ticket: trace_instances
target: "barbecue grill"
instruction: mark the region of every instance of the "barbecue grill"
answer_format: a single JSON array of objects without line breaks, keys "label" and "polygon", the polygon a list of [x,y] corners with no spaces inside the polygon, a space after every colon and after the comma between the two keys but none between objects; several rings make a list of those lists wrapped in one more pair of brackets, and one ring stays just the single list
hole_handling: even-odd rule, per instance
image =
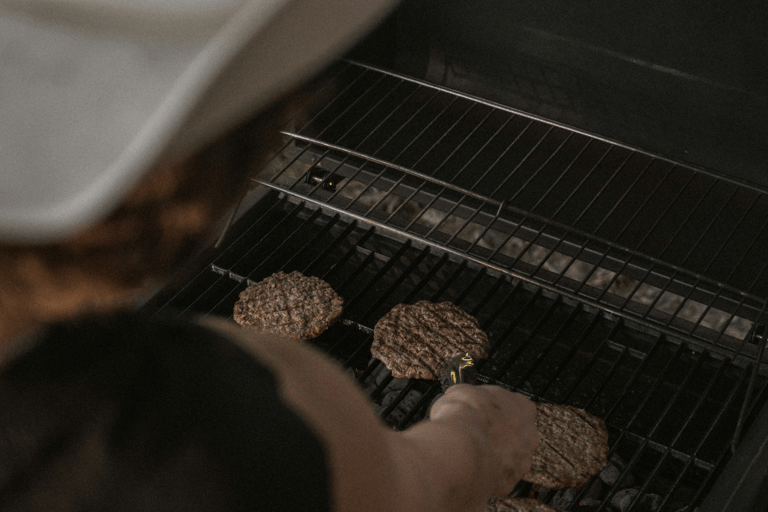
[{"label": "barbecue grill", "polygon": [[[764,256],[768,242],[768,193],[762,186],[622,141],[517,108],[512,100],[500,103],[489,82],[452,74],[455,85],[491,92],[482,97],[436,83],[435,66],[445,71],[447,49],[434,47],[423,78],[381,67],[369,56],[383,36],[381,30],[344,60],[334,63],[316,83],[318,100],[308,106],[309,117],[283,132],[285,142],[260,174],[257,187],[210,261],[189,281],[159,294],[146,308],[230,316],[240,291],[275,272],[296,270],[325,279],[346,300],[343,318],[313,342],[340,362],[368,393],[385,421],[398,430],[422,420],[441,387],[437,382],[395,379],[369,352],[374,323],[398,303],[451,301],[477,318],[491,339],[490,358],[478,365],[478,381],[504,386],[539,401],[573,405],[605,419],[610,433],[610,466],[581,489],[556,492],[520,483],[511,495],[531,496],[565,510],[705,512],[765,507],[768,425],[768,370],[764,361],[768,261]],[[565,111],[580,101],[573,91],[558,95],[558,87],[541,88],[547,73],[531,86]]]}]

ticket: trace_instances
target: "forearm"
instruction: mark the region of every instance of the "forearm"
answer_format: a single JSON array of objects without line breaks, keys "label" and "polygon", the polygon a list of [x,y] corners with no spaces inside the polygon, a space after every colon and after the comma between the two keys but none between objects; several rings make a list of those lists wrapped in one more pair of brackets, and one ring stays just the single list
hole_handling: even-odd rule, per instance
[{"label": "forearm", "polygon": [[[256,357],[272,369],[280,382],[281,393],[285,400],[320,436],[328,451],[336,509],[340,512],[438,511],[443,512],[481,510],[483,505],[500,487],[505,465],[489,441],[484,421],[478,421],[478,412],[459,404],[455,398],[463,393],[447,393],[441,407],[442,417],[434,421],[423,422],[404,432],[392,432],[376,417],[370,403],[355,384],[332,362],[308,345],[266,335],[254,335],[230,324],[217,322],[216,327],[227,332]],[[514,473],[518,478],[528,467],[521,467]]]}]

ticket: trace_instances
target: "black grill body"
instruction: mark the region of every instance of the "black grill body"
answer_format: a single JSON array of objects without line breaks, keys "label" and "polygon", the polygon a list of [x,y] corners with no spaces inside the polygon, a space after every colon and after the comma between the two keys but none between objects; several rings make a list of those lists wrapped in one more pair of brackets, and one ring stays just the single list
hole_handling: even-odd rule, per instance
[{"label": "black grill body", "polygon": [[[765,148],[748,145],[742,155],[725,154],[726,148],[706,143],[707,151],[690,151],[685,158],[669,148],[682,148],[664,130],[681,131],[677,125],[650,133],[646,125],[623,131],[614,127],[629,121],[618,114],[602,120],[581,107],[596,102],[596,93],[564,88],[562,74],[589,73],[591,64],[562,66],[540,55],[544,38],[577,47],[575,35],[538,26],[538,38],[526,39],[523,20],[511,24],[507,38],[483,55],[483,45],[495,40],[500,4],[486,0],[473,9],[448,2],[437,16],[446,23],[419,31],[431,3],[408,2],[344,60],[335,63],[315,84],[319,100],[308,107],[309,117],[284,132],[284,144],[261,173],[257,195],[195,278],[159,294],[146,308],[229,316],[240,291],[277,271],[298,271],[323,278],[346,300],[342,319],[313,342],[346,367],[371,397],[385,422],[401,430],[423,419],[440,386],[435,382],[395,379],[369,352],[375,322],[398,303],[451,301],[477,318],[491,339],[490,358],[478,365],[479,382],[498,384],[541,401],[574,405],[605,419],[610,432],[610,457],[619,476],[611,482],[597,476],[580,490],[558,493],[521,483],[512,494],[537,496],[543,501],[567,510],[704,512],[764,509],[768,463],[768,368],[763,361],[768,268],[768,195],[755,165],[746,165]],[[508,80],[524,66],[505,71],[476,56],[500,53],[510,60],[524,60],[542,75],[515,90]],[[751,81],[730,97],[737,102],[757,93]],[[627,105],[635,95],[618,87],[605,98],[608,106],[622,94]],[[696,87],[715,87],[702,70]],[[465,32],[459,29],[453,17],[468,17]],[[491,26],[482,39],[473,28]],[[619,59],[603,47],[598,54]]]}]

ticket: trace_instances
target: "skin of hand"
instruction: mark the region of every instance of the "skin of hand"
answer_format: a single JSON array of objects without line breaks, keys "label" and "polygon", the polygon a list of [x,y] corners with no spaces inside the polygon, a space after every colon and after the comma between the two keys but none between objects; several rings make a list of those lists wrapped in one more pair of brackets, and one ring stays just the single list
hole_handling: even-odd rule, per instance
[{"label": "skin of hand", "polygon": [[208,317],[202,323],[225,334],[272,371],[277,379],[281,397],[318,435],[328,451],[334,511],[340,512],[436,512],[483,511],[488,500],[508,493],[530,466],[531,457],[538,443],[535,425],[535,405],[523,397],[494,386],[472,387],[458,384],[433,405],[430,421],[424,421],[403,432],[392,432],[376,415],[371,403],[358,386],[338,365],[307,343],[244,330],[231,322]]},{"label": "skin of hand", "polygon": [[522,395],[510,392],[498,386],[489,385],[473,386],[466,384],[458,384],[448,388],[445,394],[434,403],[430,411],[430,419],[434,422],[454,422],[491,444],[490,452],[498,459],[496,463],[502,468],[496,486],[492,491],[494,498],[508,494],[520,479],[530,468],[532,456],[539,443],[539,435],[535,425],[536,409],[535,404]]}]

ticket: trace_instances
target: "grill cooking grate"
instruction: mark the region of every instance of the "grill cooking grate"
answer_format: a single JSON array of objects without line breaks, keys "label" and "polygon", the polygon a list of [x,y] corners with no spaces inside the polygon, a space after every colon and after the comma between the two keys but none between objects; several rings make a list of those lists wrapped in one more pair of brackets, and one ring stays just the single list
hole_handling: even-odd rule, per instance
[{"label": "grill cooking grate", "polygon": [[[400,430],[423,418],[440,385],[428,381],[395,379],[369,353],[374,323],[396,304],[420,300],[451,301],[477,317],[491,339],[490,359],[480,367],[480,380],[516,390],[540,400],[577,406],[606,419],[610,434],[611,454],[624,462],[620,482],[630,478],[642,495],[659,495],[665,510],[675,511],[702,498],[730,455],[730,444],[751,372],[735,359],[661,333],[636,329],[622,318],[492,269],[461,260],[428,245],[393,237],[391,232],[274,191],[256,205],[235,228],[234,241],[217,255],[212,264],[181,289],[159,301],[157,309],[229,316],[240,291],[274,272],[297,270],[326,279],[345,299],[344,319],[313,342],[345,366],[372,398],[386,422]],[[748,408],[747,427],[768,395],[767,380],[761,372],[756,376],[756,392]],[[601,506],[592,510],[614,510],[607,505],[622,486],[600,483]],[[574,504],[581,502],[594,483],[567,497]],[[514,492],[531,493],[529,485],[521,484]],[[549,493],[544,500],[565,499]]]},{"label": "grill cooking grate", "polygon": [[762,255],[768,242],[768,197],[758,190],[503,108],[354,64],[343,64],[335,81],[337,91],[303,129],[288,133],[288,143],[272,163],[265,185],[352,216],[606,310],[655,329],[734,353],[754,322],[764,313],[768,262]]},{"label": "grill cooking grate", "polygon": [[271,189],[233,228],[228,246],[217,252],[211,264],[181,288],[160,294],[147,309],[229,316],[241,290],[275,272],[296,270],[325,279],[346,300],[343,318],[313,342],[343,364],[372,398],[385,422],[400,430],[422,419],[440,387],[434,382],[395,379],[370,353],[373,325],[396,304],[424,300],[453,302],[477,317],[492,342],[489,359],[480,366],[480,381],[501,385],[540,400],[577,406],[605,419],[610,432],[610,452],[620,476],[607,483],[597,477],[577,492],[557,493],[519,484],[514,494],[540,493],[541,500],[572,510],[588,502],[591,510],[618,510],[617,497],[634,487],[630,510],[643,510],[645,497],[653,497],[664,511],[695,510],[731,457],[731,442],[743,412],[747,430],[768,398],[768,370],[755,362],[759,348],[746,335],[754,322],[764,322],[766,284],[763,234],[768,223],[768,198],[758,190],[485,102],[354,64],[340,63],[315,116],[301,129],[286,133],[286,143],[258,180]]}]

